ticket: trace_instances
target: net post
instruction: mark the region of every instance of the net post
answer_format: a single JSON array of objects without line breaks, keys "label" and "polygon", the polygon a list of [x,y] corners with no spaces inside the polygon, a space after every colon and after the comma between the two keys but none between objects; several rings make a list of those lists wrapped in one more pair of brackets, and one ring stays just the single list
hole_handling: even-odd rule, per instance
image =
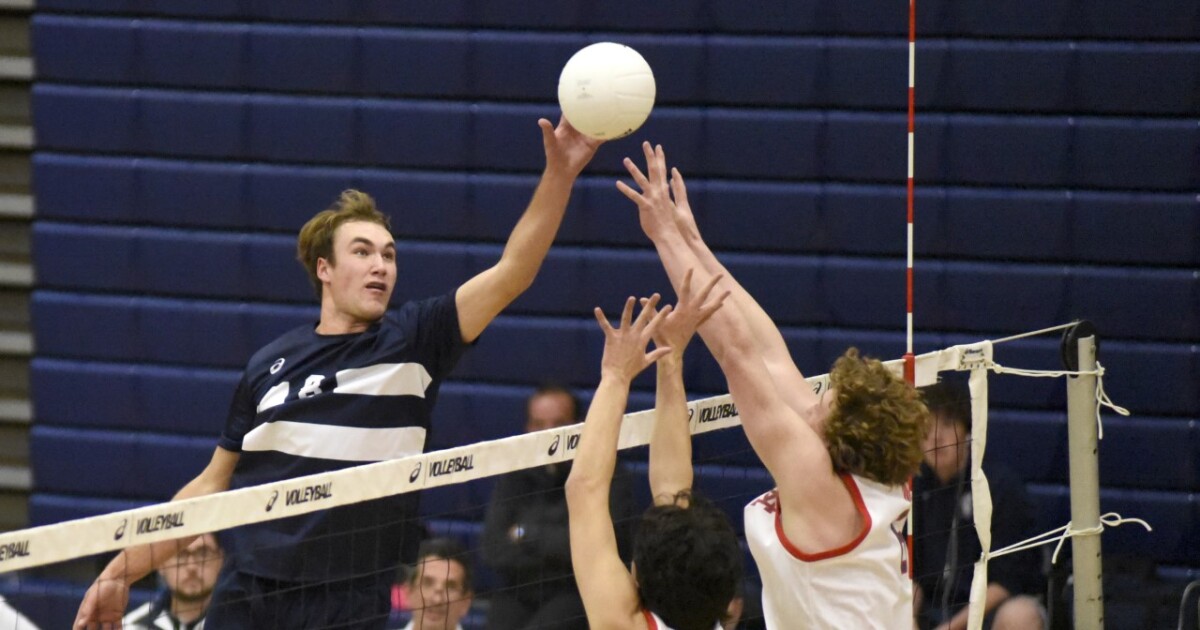
[{"label": "net post", "polygon": [[[1067,390],[1071,522],[1073,530],[1086,530],[1100,527],[1099,498],[1097,405],[1096,398],[1097,380],[1095,374],[1068,376]],[[1076,629],[1103,629],[1104,612],[1103,605],[1101,539],[1099,535],[1072,536],[1074,588],[1074,616]],[[1082,321],[1065,332],[1062,347],[1064,363],[1070,371],[1094,372],[1096,368],[1097,340],[1095,330],[1090,322]]]}]

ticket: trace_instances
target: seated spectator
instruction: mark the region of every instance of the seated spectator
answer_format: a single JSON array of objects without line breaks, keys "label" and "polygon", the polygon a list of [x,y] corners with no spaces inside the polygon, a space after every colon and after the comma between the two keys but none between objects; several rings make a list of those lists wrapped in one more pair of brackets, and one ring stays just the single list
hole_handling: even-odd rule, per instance
[{"label": "seated spectator", "polygon": [[155,599],[133,610],[123,618],[123,628],[141,630],[203,630],[205,626],[205,617],[224,558],[222,550],[213,534],[203,534],[158,570],[165,587]]},{"label": "seated spectator", "polygon": [[416,563],[410,573],[407,585],[407,602],[412,611],[412,618],[402,630],[462,630],[461,621],[469,611],[473,598],[471,565],[466,552],[458,542],[447,538],[434,538],[425,541],[421,544]]},{"label": "seated spectator", "polygon": [[[585,613],[573,574],[570,552],[567,509],[564,486],[571,469],[571,462],[521,470],[504,476],[497,482],[486,517],[483,538],[483,558],[500,576],[501,586],[492,597],[489,618],[489,630],[522,630],[528,628],[567,630],[588,628]],[[579,421],[579,402],[568,389],[555,385],[545,385],[533,393],[527,402],[525,432],[533,432],[570,425]],[[634,511],[630,478],[623,467],[618,466],[610,499],[622,556],[627,559]]]},{"label": "seated spectator", "polygon": [[[936,420],[925,445],[925,459],[918,477],[914,479],[914,606],[919,628],[956,629],[967,627],[968,604],[974,564],[982,553],[973,523],[970,463],[971,411],[967,383],[947,380],[923,389],[925,403]],[[1041,592],[1040,555],[1026,551],[989,560],[984,628],[1038,630],[1044,627],[1045,611],[1031,594]],[[993,503],[992,524],[993,550],[1029,538],[1032,519],[1023,482],[1002,466],[984,460]]]}]

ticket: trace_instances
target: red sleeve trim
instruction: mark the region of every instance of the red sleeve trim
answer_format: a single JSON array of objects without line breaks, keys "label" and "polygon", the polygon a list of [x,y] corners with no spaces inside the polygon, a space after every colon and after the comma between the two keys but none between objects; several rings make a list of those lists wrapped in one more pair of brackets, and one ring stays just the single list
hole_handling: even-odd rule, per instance
[{"label": "red sleeve trim", "polygon": [[806,562],[814,562],[844,555],[854,550],[866,537],[872,526],[872,521],[856,482],[850,474],[840,474],[840,478],[850,493],[857,510],[863,519],[863,527],[856,537],[844,546],[816,553],[806,553],[802,551],[789,540],[785,534],[782,522],[782,507],[776,511],[775,520],[775,529],[782,546],[796,559]]}]

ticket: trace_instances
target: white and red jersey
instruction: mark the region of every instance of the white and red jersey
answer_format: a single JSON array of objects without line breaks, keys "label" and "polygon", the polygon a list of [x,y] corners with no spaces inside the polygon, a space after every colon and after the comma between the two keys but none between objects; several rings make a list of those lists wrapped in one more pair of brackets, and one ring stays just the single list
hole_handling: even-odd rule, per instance
[{"label": "white and red jersey", "polygon": [[764,616],[768,628],[798,628],[913,629],[912,581],[909,576],[909,561],[904,528],[910,504],[904,486],[887,486],[852,475],[841,475],[864,522],[863,528],[852,541],[836,549],[806,552],[788,540],[783,529],[777,489],[767,492],[748,504],[744,510],[745,534],[762,579]]},{"label": "white and red jersey", "polygon": [[[642,613],[647,623],[648,630],[673,630],[668,626],[654,613],[645,609],[642,609]],[[715,625],[714,630],[721,630],[721,626],[719,623]]]}]

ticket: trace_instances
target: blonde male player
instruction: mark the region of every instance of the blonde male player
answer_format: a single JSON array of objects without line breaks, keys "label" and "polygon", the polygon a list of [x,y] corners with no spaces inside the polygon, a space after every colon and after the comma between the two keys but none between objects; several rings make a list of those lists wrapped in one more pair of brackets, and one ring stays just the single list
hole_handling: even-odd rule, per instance
[{"label": "blonde male player", "polygon": [[[297,252],[320,298],[320,320],[285,334],[253,355],[244,372],[219,442],[209,465],[174,496],[177,500],[423,452],[430,414],[441,381],[492,320],[532,283],[559,228],[574,182],[600,145],[562,121],[555,127],[545,119],[539,121],[547,164],[531,202],[513,230],[498,262],[443,296],[406,304],[387,312],[398,274],[397,253],[387,220],[367,194],[348,190],[333,207],[318,214],[301,229]],[[401,552],[401,522],[414,511],[410,502],[398,497],[240,528],[221,537],[227,558],[207,620],[215,628],[333,627],[375,629],[386,623],[392,572]],[[75,630],[88,630],[119,623],[127,603],[129,585],[156,568],[191,541],[187,538],[126,549],[107,566],[88,591],[77,614]]]},{"label": "blonde male player", "polygon": [[778,486],[754,500],[745,509],[745,534],[762,577],[764,614],[769,628],[912,628],[912,589],[903,527],[910,506],[903,484],[919,468],[929,415],[916,392],[877,361],[861,359],[852,348],[832,366],[830,388],[817,396],[793,362],[779,330],[752,297],[724,269],[700,237],[679,171],[672,170],[669,184],[664,152],[645,143],[646,175],[628,158],[624,162],[640,192],[619,181],[618,189],[638,205],[641,226],[655,246],[673,285],[680,286],[693,268],[700,283],[719,276],[719,287],[732,292],[731,304],[715,313],[698,331],[723,370],[749,440]]},{"label": "blonde male player", "polygon": [[[566,488],[573,565],[589,623],[592,629],[713,630],[724,619],[741,577],[741,553],[735,533],[723,511],[692,492],[691,444],[682,375],[682,354],[698,325],[720,308],[728,294],[709,300],[715,279],[693,296],[689,279],[685,278],[680,288],[678,305],[656,314],[657,294],[645,302],[641,314],[633,321],[633,298],[628,299],[618,328],[613,330],[598,308],[595,313],[606,338],[599,385],[587,416],[580,445]],[[619,434],[631,379],[657,359],[657,418],[650,444],[649,480],[654,504],[642,517],[635,535],[632,573],[620,562],[609,507],[609,486],[615,465]],[[658,348],[646,355],[645,347],[652,336]]]}]

